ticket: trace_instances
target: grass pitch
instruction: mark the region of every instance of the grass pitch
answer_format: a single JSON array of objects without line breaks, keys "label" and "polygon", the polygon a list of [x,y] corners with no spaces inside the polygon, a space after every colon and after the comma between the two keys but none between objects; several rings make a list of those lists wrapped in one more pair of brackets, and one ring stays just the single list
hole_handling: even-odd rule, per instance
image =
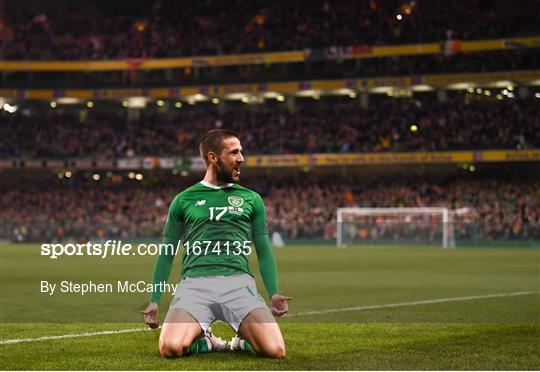
[{"label": "grass pitch", "polygon": [[[126,258],[68,257],[52,260],[40,255],[38,246],[4,244],[1,248],[1,348],[0,357],[2,369],[187,369],[191,370],[226,369],[490,369],[540,369],[540,249],[466,249],[444,250],[436,248],[384,247],[337,249],[333,247],[289,247],[276,251],[282,293],[293,296],[289,316],[279,320],[287,346],[287,358],[279,361],[259,358],[248,354],[208,354],[173,360],[162,359],[157,352],[158,330],[70,338],[34,340],[42,336],[75,335],[87,332],[143,328],[138,311],[146,305],[148,295],[139,293],[121,294],[56,294],[52,296],[40,293],[40,280],[57,281],[63,280],[104,282],[119,280],[149,280],[154,258],[137,256]],[[232,331],[224,324],[215,324],[215,333],[223,337],[232,337]],[[161,308],[162,319],[171,296],[164,296]],[[33,341],[5,344],[6,340],[26,339]],[[171,278],[177,278],[179,262],[175,261],[175,270]]]}]

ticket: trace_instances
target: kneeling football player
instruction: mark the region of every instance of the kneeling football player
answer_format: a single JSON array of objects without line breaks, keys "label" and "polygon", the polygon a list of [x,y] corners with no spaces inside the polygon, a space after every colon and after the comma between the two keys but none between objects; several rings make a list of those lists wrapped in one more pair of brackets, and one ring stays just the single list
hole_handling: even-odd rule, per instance
[{"label": "kneeling football player", "polygon": [[[243,350],[267,357],[282,359],[285,355],[285,345],[280,329],[273,316],[281,316],[287,314],[290,298],[279,294],[276,263],[270,243],[266,222],[266,212],[261,196],[257,193],[239,185],[240,168],[244,161],[241,144],[236,133],[227,130],[215,129],[208,132],[200,142],[199,150],[206,164],[206,173],[203,180],[180,193],[171,202],[167,221],[163,234],[162,244],[177,247],[180,241],[184,249],[182,261],[181,279],[165,319],[159,339],[159,353],[165,357],[177,357],[212,351]],[[165,250],[160,252],[155,263],[152,279],[153,284],[168,282],[176,250]],[[248,260],[254,244],[262,278],[271,300],[272,307],[271,312],[258,292]],[[146,324],[153,328],[159,327],[157,316],[161,292],[155,291],[151,296],[149,305],[143,312]],[[216,320],[227,322],[238,334],[228,343],[213,335],[210,326]]]}]

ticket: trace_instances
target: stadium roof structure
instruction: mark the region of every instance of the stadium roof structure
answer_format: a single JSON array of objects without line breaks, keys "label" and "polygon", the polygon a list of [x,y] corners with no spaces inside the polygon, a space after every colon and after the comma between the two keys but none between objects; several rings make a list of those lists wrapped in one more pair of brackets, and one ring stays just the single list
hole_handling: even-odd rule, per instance
[{"label": "stadium roof structure", "polygon": [[540,47],[540,36],[531,37],[495,39],[470,41],[450,40],[434,43],[377,46],[369,45],[337,46],[315,49],[309,48],[304,50],[277,52],[243,54],[210,56],[198,56],[156,59],[130,58],[122,60],[53,61],[32,61],[24,60],[8,61],[4,60],[0,61],[0,71],[12,72],[19,71],[53,71],[57,72],[80,71],[85,72],[143,70],[176,69],[191,67],[204,67],[227,66],[258,64],[304,62],[327,60],[339,60],[424,55],[443,54],[450,55],[459,53],[488,52]]}]

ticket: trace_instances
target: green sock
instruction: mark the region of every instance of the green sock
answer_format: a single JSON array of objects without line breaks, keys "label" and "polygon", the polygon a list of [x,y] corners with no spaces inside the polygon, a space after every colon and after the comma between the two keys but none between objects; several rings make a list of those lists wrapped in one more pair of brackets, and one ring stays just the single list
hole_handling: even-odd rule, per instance
[{"label": "green sock", "polygon": [[246,340],[242,340],[241,349],[249,352],[253,354],[255,354],[255,352],[250,343]]},{"label": "green sock", "polygon": [[205,353],[209,352],[210,350],[207,339],[205,337],[201,337],[196,339],[191,343],[191,344],[189,348],[184,348],[183,351],[183,355],[189,355]]}]

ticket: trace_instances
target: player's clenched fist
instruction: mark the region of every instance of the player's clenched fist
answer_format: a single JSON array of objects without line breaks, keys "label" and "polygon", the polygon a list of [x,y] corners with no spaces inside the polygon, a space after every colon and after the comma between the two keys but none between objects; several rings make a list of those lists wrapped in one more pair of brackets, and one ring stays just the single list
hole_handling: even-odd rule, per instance
[{"label": "player's clenched fist", "polygon": [[157,303],[151,302],[150,302],[146,309],[141,311],[141,313],[144,317],[144,321],[150,328],[154,329],[159,327],[159,322],[157,318],[158,312],[159,307]]},{"label": "player's clenched fist", "polygon": [[285,296],[277,294],[275,294],[271,297],[272,307],[272,314],[275,316],[279,317],[284,315],[287,314],[288,310],[288,301],[292,300],[292,297]]}]

